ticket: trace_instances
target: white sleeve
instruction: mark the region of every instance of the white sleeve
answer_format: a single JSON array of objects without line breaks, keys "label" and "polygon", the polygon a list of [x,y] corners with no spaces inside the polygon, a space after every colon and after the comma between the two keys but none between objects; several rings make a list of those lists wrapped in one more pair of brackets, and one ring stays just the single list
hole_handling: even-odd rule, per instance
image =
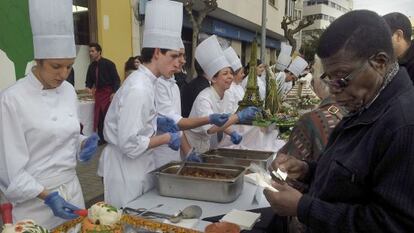
[{"label": "white sleeve", "polygon": [[[87,136],[80,134],[79,133],[79,137],[78,139],[79,143],[77,147],[77,151],[76,154],[78,161],[79,159],[80,152],[82,149],[82,143],[86,138],[87,140]],[[79,116],[80,116],[80,111],[79,102],[76,96],[76,106],[77,112],[76,110],[77,114],[79,123],[81,123]]]},{"label": "white sleeve", "polygon": [[0,100],[0,189],[5,195],[6,199],[14,203],[20,203],[37,197],[45,188],[37,182],[35,178],[25,170],[25,168],[29,160],[30,156],[26,143],[25,134],[20,122],[18,111],[16,110],[14,102],[9,100],[6,96],[2,96]]},{"label": "white sleeve", "polygon": [[154,104],[149,97],[149,93],[143,88],[132,88],[125,94],[119,109],[119,118],[117,127],[118,131],[117,135],[118,145],[122,152],[124,154],[131,158],[136,158],[142,155],[148,148],[151,136],[145,128],[148,125],[152,115],[151,110],[155,113]]},{"label": "white sleeve", "polygon": [[[213,111],[213,107],[211,101],[212,100],[209,100],[205,97],[199,95],[194,102],[191,112],[190,117],[200,117],[209,116],[209,115],[214,113]],[[192,129],[190,130],[196,133],[201,133],[207,135],[208,135],[207,130],[214,126],[211,124],[207,124],[200,127]]]},{"label": "white sleeve", "polygon": [[161,80],[157,80],[156,87],[156,94],[155,92],[156,103],[157,113],[164,116],[168,117],[174,120],[175,123],[177,123],[182,119],[182,115],[178,114],[174,104],[173,101],[174,96],[173,96],[171,88],[168,82],[163,81]]}]

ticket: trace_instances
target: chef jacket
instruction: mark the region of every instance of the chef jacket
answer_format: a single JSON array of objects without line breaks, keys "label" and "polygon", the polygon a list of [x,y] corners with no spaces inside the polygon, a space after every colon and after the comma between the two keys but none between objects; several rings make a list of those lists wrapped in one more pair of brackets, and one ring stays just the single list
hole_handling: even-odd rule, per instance
[{"label": "chef jacket", "polygon": [[51,209],[36,197],[45,189],[52,191],[57,191],[69,202],[81,208],[85,207],[81,189],[75,171],[77,155],[82,141],[85,137],[80,134],[80,124],[78,118],[78,101],[74,88],[67,82],[63,82],[59,87],[52,89],[43,89],[43,84],[30,72],[25,78],[21,79],[15,84],[2,92],[0,97],[0,188],[7,200],[13,203],[13,217],[14,221],[25,219],[33,219],[39,224],[47,228],[52,228],[64,222],[65,220],[54,216]]},{"label": "chef jacket", "polygon": [[148,149],[150,138],[155,135],[157,128],[156,122],[157,114],[155,104],[155,86],[157,79],[147,67],[141,65],[137,71],[132,73],[116,93],[111,103],[105,119],[104,128],[104,134],[105,138],[108,143],[102,153],[99,166],[100,173],[104,178],[104,188],[105,202],[119,208],[123,207],[140,196],[153,187],[153,177],[148,173],[155,169],[153,149]]},{"label": "chef jacket", "polygon": [[224,100],[225,101],[227,102],[226,105],[228,108],[226,111],[226,112],[231,113],[235,113],[237,110],[239,106],[238,104],[243,98],[245,93],[244,89],[241,84],[237,84],[234,82],[233,81],[230,87],[226,92]]},{"label": "chef jacket", "polygon": [[[156,80],[156,90],[155,95],[156,103],[156,107],[158,115],[164,116],[168,117],[172,119],[177,123],[182,119],[181,112],[181,104],[180,91],[174,77],[169,78],[161,77]],[[176,151],[171,149],[168,145],[161,145],[161,146],[154,148],[154,157],[155,165],[157,168],[162,166],[172,161],[176,161],[180,160],[180,151]]]},{"label": "chef jacket", "polygon": [[[213,113],[225,113],[228,108],[225,100],[227,92],[226,90],[225,95],[222,100],[212,85],[202,91],[200,93],[195,100],[189,117],[198,117],[207,116]],[[208,124],[203,126],[189,130],[185,131],[188,141],[197,153],[202,153],[208,151],[210,148],[210,139],[212,135],[207,133],[208,129],[209,129],[214,125]]]}]

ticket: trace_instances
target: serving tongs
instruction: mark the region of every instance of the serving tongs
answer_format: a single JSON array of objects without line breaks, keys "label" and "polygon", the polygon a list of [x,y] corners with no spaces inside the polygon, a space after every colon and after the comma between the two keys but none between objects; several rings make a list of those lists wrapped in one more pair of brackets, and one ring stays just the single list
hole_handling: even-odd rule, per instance
[{"label": "serving tongs", "polygon": [[153,219],[169,219],[174,216],[171,215],[155,212],[150,211],[144,208],[133,209],[133,208],[128,207],[124,207],[122,210],[124,214],[136,215],[144,218]]}]

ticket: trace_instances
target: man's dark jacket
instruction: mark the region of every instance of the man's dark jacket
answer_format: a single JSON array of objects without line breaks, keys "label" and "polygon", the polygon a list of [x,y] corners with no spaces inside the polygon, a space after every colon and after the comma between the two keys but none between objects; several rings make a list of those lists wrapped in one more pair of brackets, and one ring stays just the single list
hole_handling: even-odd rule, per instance
[{"label": "man's dark jacket", "polygon": [[308,194],[304,194],[298,204],[298,219],[308,227],[308,232],[348,232],[414,232],[414,107],[414,88],[405,69],[400,67],[399,72],[368,109],[356,116],[344,117],[332,133],[326,148],[317,163],[310,163],[311,185]]},{"label": "man's dark jacket", "polygon": [[198,76],[198,77],[189,82],[189,84],[182,87],[181,94],[181,100],[182,116],[184,117],[188,117],[191,111],[194,102],[199,93],[206,88],[210,86],[210,84],[208,80],[203,76]]},{"label": "man's dark jacket", "polygon": [[411,44],[409,48],[401,59],[399,59],[399,65],[404,67],[406,68],[411,79],[414,84],[414,40],[410,42],[412,43]]}]

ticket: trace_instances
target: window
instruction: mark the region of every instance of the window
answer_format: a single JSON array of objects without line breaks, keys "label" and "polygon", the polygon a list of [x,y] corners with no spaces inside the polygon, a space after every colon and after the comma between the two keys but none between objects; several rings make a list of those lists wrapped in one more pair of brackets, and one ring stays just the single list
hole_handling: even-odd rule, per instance
[{"label": "window", "polygon": [[270,0],[268,1],[270,5],[275,6],[275,0]]}]

